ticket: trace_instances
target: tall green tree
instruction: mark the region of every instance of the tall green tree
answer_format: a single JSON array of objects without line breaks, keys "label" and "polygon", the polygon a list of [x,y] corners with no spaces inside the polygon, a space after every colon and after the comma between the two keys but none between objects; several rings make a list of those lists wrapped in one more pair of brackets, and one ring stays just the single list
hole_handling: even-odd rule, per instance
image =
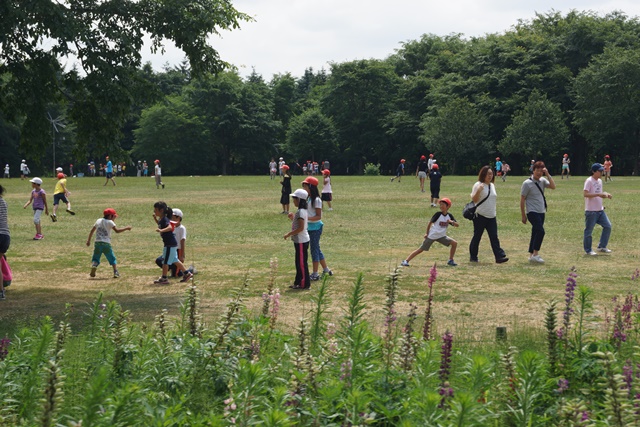
[{"label": "tall green tree", "polygon": [[507,126],[504,137],[497,148],[506,156],[513,155],[536,159],[548,159],[561,156],[561,151],[565,151],[569,141],[569,130],[566,124],[566,119],[559,105],[548,100],[546,95],[534,89],[524,107],[514,114],[511,124]]},{"label": "tall green tree", "polygon": [[454,98],[441,108],[436,109],[429,115],[425,115],[420,124],[422,131],[421,139],[428,150],[436,153],[439,163],[448,165],[451,174],[456,174],[462,166],[471,166],[475,168],[483,163],[482,159],[486,159],[491,146],[488,136],[489,127],[488,120],[478,108],[466,98]]},{"label": "tall green tree", "polygon": [[337,140],[335,128],[331,120],[327,117],[317,108],[311,108],[294,117],[291,121],[287,132],[285,150],[298,159],[307,159],[320,162],[322,158],[330,158],[334,156],[337,150]]},{"label": "tall green tree", "polygon": [[[162,50],[164,40],[170,40],[184,52],[195,75],[220,71],[225,65],[214,48],[207,43],[208,36],[219,32],[238,28],[240,21],[251,19],[234,8],[229,0],[34,0],[27,3],[20,0],[5,0],[0,3],[0,76],[9,76],[0,80],[0,92],[3,98],[0,104],[8,120],[20,126],[22,148],[34,158],[48,142],[47,105],[61,99],[68,103],[68,118],[77,124],[79,151],[83,151],[87,144],[95,144],[106,149],[114,148],[120,137],[120,129],[134,100],[136,88],[145,84],[136,77],[135,69],[141,64],[140,52],[146,36],[150,37],[153,51]],[[66,69],[64,64],[71,60],[77,61],[74,68]]]},{"label": "tall green tree", "polygon": [[610,154],[617,159],[617,168],[626,172],[633,171],[636,175],[640,172],[638,163],[640,159],[640,49],[608,48],[577,76],[573,86],[575,103],[574,120],[580,131],[589,140],[591,159],[600,159],[606,154]]}]

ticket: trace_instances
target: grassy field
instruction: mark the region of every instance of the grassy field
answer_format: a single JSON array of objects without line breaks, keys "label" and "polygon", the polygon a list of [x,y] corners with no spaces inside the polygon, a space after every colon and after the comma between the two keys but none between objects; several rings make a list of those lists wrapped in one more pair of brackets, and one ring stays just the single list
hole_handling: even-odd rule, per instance
[{"label": "grassy field", "polygon": [[[166,190],[156,190],[153,178],[118,178],[116,187],[103,185],[103,178],[70,178],[71,202],[77,215],[71,216],[60,210],[58,223],[43,219],[44,240],[35,242],[31,208],[21,209],[29,197],[31,183],[18,179],[4,180],[12,238],[8,256],[15,276],[5,301],[0,301],[0,336],[43,315],[59,316],[66,302],[74,304],[76,323],[89,302],[101,291],[133,312],[135,321],[149,321],[164,308],[177,315],[186,285],[176,282],[166,286],[152,284],[161,271],[153,262],[163,249],[152,218],[152,204],[159,199],[183,210],[187,233],[187,264],[194,263],[200,273],[194,278],[202,293],[202,308],[206,319],[219,314],[227,301],[230,290],[249,278],[251,292],[246,304],[251,308],[258,307],[269,277],[269,259],[278,257],[277,284],[283,293],[281,319],[292,326],[309,307],[313,292],[289,291],[294,275],[292,243],[281,238],[291,225],[279,206],[280,184],[265,177],[245,176],[241,177],[165,177]],[[409,302],[416,302],[423,311],[426,302],[429,267],[438,264],[434,312],[438,330],[451,329],[467,339],[489,339],[498,325],[508,326],[510,332],[541,327],[545,303],[551,299],[564,300],[564,286],[570,267],[577,267],[578,283],[593,287],[597,313],[603,317],[614,296],[635,292],[638,283],[630,278],[640,264],[640,220],[636,210],[640,187],[637,177],[622,177],[604,185],[614,198],[604,202],[613,225],[609,256],[586,257],[581,247],[584,222],[582,188],[585,176],[557,181],[558,189],[547,192],[549,211],[546,222],[547,233],[541,252],[545,265],[529,265],[527,249],[531,226],[520,223],[519,190],[524,177],[510,177],[506,184],[498,180],[498,220],[501,243],[511,260],[503,265],[495,265],[486,233],[481,243],[479,264],[469,264],[468,247],[473,225],[460,214],[476,178],[444,176],[440,195],[453,199],[452,212],[462,225],[448,233],[460,243],[456,257],[459,267],[446,267],[448,249],[437,244],[413,260],[411,267],[401,269],[400,316],[407,314]],[[428,221],[436,208],[429,207],[428,193],[420,193],[417,178],[409,177],[391,184],[388,177],[337,177],[333,178],[334,211],[325,213],[322,249],[334,274],[331,280],[333,316],[339,316],[347,293],[359,272],[364,273],[371,319],[381,325],[386,275],[420,244]],[[132,231],[111,236],[121,276],[115,280],[104,257],[95,279],[89,277],[92,248],[84,245],[92,225],[107,206],[118,210],[117,226],[133,225]],[[52,204],[54,181],[48,178],[43,185]],[[601,234],[598,226],[594,233],[594,245]],[[302,179],[294,176],[294,190]]]}]

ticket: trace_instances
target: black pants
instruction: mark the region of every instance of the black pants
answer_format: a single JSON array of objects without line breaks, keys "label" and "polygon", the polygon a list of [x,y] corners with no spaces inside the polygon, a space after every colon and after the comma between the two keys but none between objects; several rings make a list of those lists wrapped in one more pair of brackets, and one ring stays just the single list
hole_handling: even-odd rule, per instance
[{"label": "black pants", "polygon": [[497,222],[496,218],[487,218],[480,215],[477,215],[473,221],[474,231],[472,239],[469,246],[470,258],[473,261],[477,261],[480,241],[485,230],[487,231],[490,241],[493,253],[496,260],[506,257],[506,254],[500,246],[500,244],[497,232]]},{"label": "black pants", "polygon": [[545,213],[530,212],[527,213],[527,217],[532,227],[532,232],[529,247],[529,253],[533,253],[533,251],[539,251],[545,235],[544,223],[545,219]]},{"label": "black pants", "polygon": [[310,281],[308,263],[308,256],[309,242],[305,243],[294,243],[295,256],[296,278],[295,276],[294,286],[304,288],[310,288]]}]

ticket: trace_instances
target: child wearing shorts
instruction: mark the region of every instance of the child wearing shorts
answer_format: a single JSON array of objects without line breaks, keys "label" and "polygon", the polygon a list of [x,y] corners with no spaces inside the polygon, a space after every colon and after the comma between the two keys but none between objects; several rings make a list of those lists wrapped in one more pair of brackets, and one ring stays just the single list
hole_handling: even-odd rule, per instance
[{"label": "child wearing shorts", "polygon": [[30,200],[22,207],[25,209],[31,204],[33,205],[34,217],[33,221],[36,229],[36,233],[33,240],[39,240],[43,239],[41,224],[41,216],[44,209],[45,215],[49,215],[47,199],[46,198],[46,192],[41,187],[42,181],[39,177],[35,177],[29,181],[32,183],[32,190]]},{"label": "child wearing shorts", "polygon": [[168,276],[169,267],[174,264],[177,266],[176,273],[184,272],[181,282],[186,282],[193,277],[193,274],[186,269],[178,257],[178,242],[174,234],[174,230],[177,223],[172,223],[171,219],[173,215],[172,209],[167,206],[165,202],[159,201],[154,204],[154,212],[153,217],[158,226],[156,232],[160,233],[164,245],[163,254],[162,276],[153,282],[156,284],[169,284]]},{"label": "child wearing shorts", "polygon": [[75,212],[71,210],[71,204],[67,197],[71,194],[68,190],[66,186],[67,181],[65,176],[62,172],[58,172],[56,185],[54,190],[53,203],[53,213],[51,214],[51,218],[53,222],[57,222],[57,211],[60,200],[61,201],[65,202],[67,207],[66,211],[71,215],[75,215]]},{"label": "child wearing shorts", "polygon": [[433,243],[437,242],[445,246],[450,246],[450,253],[447,265],[452,266],[457,266],[454,260],[454,256],[457,248],[457,241],[448,237],[446,234],[448,226],[452,224],[455,228],[459,226],[452,214],[448,212],[452,204],[451,200],[447,198],[443,198],[439,200],[440,212],[433,215],[428,225],[424,240],[421,246],[410,254],[406,259],[402,261],[401,265],[406,267],[410,266],[409,262],[416,256],[424,251],[428,251]]},{"label": "child wearing shorts", "polygon": [[116,210],[108,208],[103,211],[103,218],[98,219],[91,230],[85,245],[90,246],[91,240],[94,233],[96,234],[92,259],[92,264],[90,273],[90,277],[95,277],[97,269],[100,263],[101,255],[104,254],[110,264],[113,268],[113,277],[118,279],[119,275],[117,268],[117,260],[111,246],[111,229],[117,233],[132,230],[131,226],[120,228],[117,227],[114,220],[117,216]]},{"label": "child wearing shorts", "polygon": [[331,174],[329,169],[325,169],[322,171],[323,177],[323,186],[321,194],[321,199],[324,204],[325,201],[328,205],[328,211],[332,211],[332,194],[331,179],[330,174]]}]

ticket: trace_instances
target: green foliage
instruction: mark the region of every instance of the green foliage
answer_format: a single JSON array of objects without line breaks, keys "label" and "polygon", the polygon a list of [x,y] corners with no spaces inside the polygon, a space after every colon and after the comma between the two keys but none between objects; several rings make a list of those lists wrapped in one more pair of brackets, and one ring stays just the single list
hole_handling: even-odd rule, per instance
[{"label": "green foliage", "polygon": [[379,176],[380,174],[380,164],[366,163],[364,166],[364,175],[369,176]]},{"label": "green foliage", "polygon": [[506,156],[516,153],[522,154],[526,157],[534,159],[560,157],[562,152],[566,149],[569,136],[569,131],[565,123],[565,119],[559,105],[548,100],[546,95],[534,90],[530,95],[528,100],[522,109],[514,114],[511,124],[505,130],[505,137],[498,146],[499,151]]},{"label": "green foliage", "polygon": [[335,127],[331,119],[327,117],[317,108],[311,108],[292,118],[286,134],[286,143],[283,148],[297,159],[305,158],[306,157],[313,161],[320,161],[320,158],[328,158],[334,156],[337,151],[337,139]]}]

